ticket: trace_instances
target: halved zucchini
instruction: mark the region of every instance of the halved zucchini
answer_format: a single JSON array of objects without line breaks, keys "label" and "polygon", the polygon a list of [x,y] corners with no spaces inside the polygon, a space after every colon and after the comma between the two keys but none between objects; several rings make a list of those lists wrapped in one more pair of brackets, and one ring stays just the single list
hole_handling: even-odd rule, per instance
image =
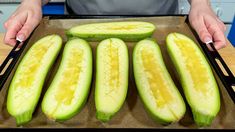
[{"label": "halved zucchini", "polygon": [[69,119],[75,115],[81,110],[85,103],[87,99],[89,93],[92,76],[92,53],[91,49],[89,45],[85,40],[79,39],[72,39],[66,43],[61,63],[59,68],[54,78],[43,99],[42,104],[42,110],[46,115],[50,119],[59,121],[63,121]]},{"label": "halved zucchini", "polygon": [[184,101],[175,85],[170,76],[164,64],[160,49],[158,45],[152,40],[145,39],[137,43],[134,49],[133,54],[133,65],[135,81],[137,86],[137,89],[146,109],[149,113],[153,119],[163,124],[179,121],[183,117],[186,110]]},{"label": "halved zucchini", "polygon": [[98,41],[109,38],[119,38],[123,40],[124,41],[137,41],[151,36],[155,29],[155,26],[152,24],[147,22],[135,21],[128,21],[124,22],[112,22],[100,23],[86,24],[73,27],[67,31],[67,35],[71,37],[77,37],[92,41]]},{"label": "halved zucchini", "polygon": [[177,71],[180,76],[180,80],[183,87],[186,98],[191,108],[194,118],[195,122],[200,126],[206,126],[211,124],[213,120],[216,116],[220,109],[220,97],[218,87],[210,67],[206,59],[203,54],[199,48],[195,43],[195,42],[188,37],[182,34],[178,33],[170,33],[167,37],[166,41],[167,43],[167,48],[170,55],[173,61]]},{"label": "halved zucchini", "polygon": [[112,38],[104,40],[98,45],[97,50],[97,54],[96,59],[97,57],[96,66],[96,78],[95,95],[96,115],[97,119],[98,119],[104,122],[109,121],[119,110],[123,104],[125,100],[127,92],[128,86],[128,65],[129,67],[128,58],[128,52],[127,47],[123,41],[119,39],[115,38]]},{"label": "halved zucchini", "polygon": [[54,62],[62,46],[62,40],[60,36],[56,35],[50,35],[45,37],[44,37],[37,41],[27,52],[18,66],[9,88],[7,100],[7,109],[10,114],[14,117],[15,117],[17,125],[21,125],[26,123],[30,121],[32,117],[32,114],[34,111],[40,96],[44,81],[49,70],[51,66]]}]

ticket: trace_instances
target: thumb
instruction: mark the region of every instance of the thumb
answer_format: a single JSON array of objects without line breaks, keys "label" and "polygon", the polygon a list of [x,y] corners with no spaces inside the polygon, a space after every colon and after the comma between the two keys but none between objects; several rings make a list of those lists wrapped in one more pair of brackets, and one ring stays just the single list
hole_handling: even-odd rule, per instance
[{"label": "thumb", "polygon": [[32,32],[33,28],[34,27],[29,26],[28,24],[24,24],[24,25],[21,30],[17,33],[17,38],[22,41],[25,41],[31,32]]},{"label": "thumb", "polygon": [[198,21],[197,23],[194,23],[194,25],[192,25],[199,36],[199,38],[200,38],[202,42],[207,43],[212,42],[212,37],[208,30],[207,29],[205,24],[203,20],[200,20],[202,21]]},{"label": "thumb", "polygon": [[25,41],[29,36],[34,29],[37,25],[38,23],[36,21],[32,20],[30,22],[29,18],[30,19],[29,17],[26,21],[26,22],[21,29],[17,34],[17,38],[22,41]]}]

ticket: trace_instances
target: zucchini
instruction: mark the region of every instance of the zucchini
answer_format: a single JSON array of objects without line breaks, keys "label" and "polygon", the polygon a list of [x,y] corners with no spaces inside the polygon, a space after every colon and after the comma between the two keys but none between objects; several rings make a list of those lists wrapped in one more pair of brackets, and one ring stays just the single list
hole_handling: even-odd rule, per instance
[{"label": "zucchini", "polygon": [[32,114],[34,111],[40,96],[43,85],[47,74],[50,68],[54,62],[62,46],[62,40],[60,36],[56,35],[49,35],[42,38],[35,43],[27,52],[18,66],[10,85],[7,98],[7,109],[10,115],[14,117],[16,120],[17,125],[22,125],[30,121],[32,117]]},{"label": "zucchini", "polygon": [[96,64],[96,75],[95,96],[96,116],[98,120],[101,120],[102,122],[106,122],[110,120],[121,108],[125,100],[128,88],[128,70],[129,66],[128,61],[128,51],[127,47],[123,41],[119,39],[115,38],[112,38],[104,40],[98,45],[97,49]]},{"label": "zucchini", "polygon": [[123,40],[124,41],[138,41],[145,38],[150,37],[153,33],[155,29],[155,26],[152,24],[147,22],[135,21],[128,21],[124,22],[114,22],[98,23],[86,24],[73,27],[67,31],[67,35],[70,37],[77,37],[85,39],[91,41],[99,41],[104,39],[113,38],[119,38]]},{"label": "zucchini", "polygon": [[89,93],[92,76],[92,52],[89,44],[85,40],[79,39],[72,39],[66,43],[63,54],[62,60],[60,64],[59,68],[54,78],[43,99],[42,104],[42,110],[48,118],[53,120],[60,121],[64,121],[69,119],[76,115],[82,108],[85,104]]},{"label": "zucchini", "polygon": [[212,72],[211,68],[203,54],[199,48],[195,43],[195,42],[188,37],[182,34],[178,33],[170,33],[167,37],[166,41],[167,45],[167,49],[172,59],[180,78],[181,83],[188,103],[192,111],[193,115],[195,121],[198,126],[207,126],[211,124],[213,120],[216,116],[220,109],[220,96],[217,84]]},{"label": "zucchini", "polygon": [[147,111],[154,120],[159,122],[163,124],[166,124],[179,121],[184,115],[186,110],[184,101],[169,74],[164,63],[159,46],[154,41],[149,39],[139,41],[134,48],[133,55],[133,62],[134,76],[138,92],[143,103]]}]

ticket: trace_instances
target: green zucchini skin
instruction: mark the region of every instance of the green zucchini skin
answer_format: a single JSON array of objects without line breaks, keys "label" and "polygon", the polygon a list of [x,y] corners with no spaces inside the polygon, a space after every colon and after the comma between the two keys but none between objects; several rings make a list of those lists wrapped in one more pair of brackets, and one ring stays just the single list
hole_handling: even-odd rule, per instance
[{"label": "green zucchini skin", "polygon": [[41,92],[46,76],[48,72],[55,60],[62,46],[62,40],[60,36],[56,35],[49,35],[42,38],[35,43],[27,52],[19,64],[10,85],[7,98],[7,109],[10,115],[14,117],[18,126],[23,125],[27,123],[31,120],[32,116],[39,99]]},{"label": "green zucchini skin", "polygon": [[95,95],[96,117],[99,121],[105,122],[109,121],[121,108],[125,100],[128,88],[129,61],[128,60],[128,51],[127,47],[123,41],[119,39],[115,38],[109,38],[111,39],[107,39],[100,42],[97,48],[96,65],[96,74]]},{"label": "green zucchini skin", "polygon": [[[195,42],[188,37],[182,34],[178,33],[170,33],[167,37],[166,41],[167,45],[167,49],[170,56],[180,77],[180,79],[184,92],[187,101],[192,111],[195,123],[199,126],[207,126],[211,125],[212,122],[220,110],[220,95],[218,87],[209,64],[208,63],[205,57],[199,48],[195,43]],[[199,75],[209,76],[206,78],[211,83],[208,83],[206,88],[207,88],[206,92],[210,92],[210,96],[205,96],[199,95],[204,93],[196,92],[193,90],[197,87],[191,81],[193,74],[189,72],[186,68],[184,68],[187,64],[191,64],[190,63],[194,64],[192,68],[196,70],[199,67],[203,66],[204,68],[203,70],[196,73],[195,75],[197,75],[199,79],[200,77]],[[193,58],[187,59],[190,61],[186,62],[184,59],[185,56],[182,56],[183,51],[179,49],[179,46],[176,46],[177,41],[175,41],[175,39],[182,40],[186,40],[188,45],[192,47],[189,48],[195,50],[193,51],[188,52],[188,54],[196,54],[198,55],[197,59],[201,60],[196,62],[198,63],[196,64],[193,63],[192,60],[197,60]],[[182,42],[178,44],[182,44],[182,46],[187,47],[186,42],[184,46]],[[201,83],[199,82],[196,84],[201,85],[205,84],[207,83]],[[203,88],[202,85],[201,88]],[[210,90],[208,90],[209,87]]]},{"label": "green zucchini skin", "polygon": [[[146,110],[153,119],[158,122],[162,124],[167,124],[178,121],[184,116],[186,109],[184,101],[169,74],[163,61],[162,55],[159,47],[155,41],[150,39],[145,39],[138,42],[134,48],[133,55],[133,64],[134,76],[138,92]],[[162,106],[157,102],[164,101],[164,105]],[[155,81],[151,80],[154,78]],[[163,85],[165,81],[165,85]]]},{"label": "green zucchini skin", "polygon": [[[110,38],[118,38],[123,40],[124,41],[137,41],[141,40],[145,38],[151,37],[155,29],[155,26],[152,24],[147,22],[133,21],[127,21],[125,22],[112,22],[100,23],[86,24],[73,27],[66,32],[66,33],[69,38],[72,37],[77,37],[90,41],[99,41]],[[131,28],[128,32],[128,26],[131,26]],[[137,27],[132,28],[134,24]],[[103,29],[108,29],[106,28],[110,28],[109,30],[105,30]],[[133,30],[135,31],[130,31]]]},{"label": "green zucchini skin", "polygon": [[63,121],[67,120],[71,118],[81,111],[87,100],[89,94],[92,77],[92,51],[90,45],[84,40],[76,38],[78,39],[73,39],[67,42],[65,46],[62,58],[59,68],[54,78],[43,99],[42,104],[42,110],[45,115],[50,119],[57,121]]}]

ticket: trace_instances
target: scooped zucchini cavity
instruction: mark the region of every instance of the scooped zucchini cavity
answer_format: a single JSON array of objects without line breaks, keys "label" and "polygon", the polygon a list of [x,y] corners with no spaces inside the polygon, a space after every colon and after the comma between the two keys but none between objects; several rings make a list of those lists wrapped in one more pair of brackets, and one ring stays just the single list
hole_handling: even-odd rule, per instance
[{"label": "scooped zucchini cavity", "polygon": [[127,47],[123,41],[119,39],[115,38],[112,38],[104,40],[98,45],[97,49],[96,64],[96,76],[95,97],[96,115],[97,119],[98,119],[104,122],[111,120],[111,119],[121,108],[125,100],[128,88],[128,71],[129,67],[128,56],[128,51]]},{"label": "scooped zucchini cavity", "polygon": [[150,37],[153,33],[155,29],[155,27],[152,23],[139,21],[126,21],[124,22],[113,22],[97,23],[85,24],[73,27],[67,31],[67,35],[70,37],[77,37],[85,39],[91,41],[99,41],[104,39],[113,38],[119,38],[123,40],[124,41],[138,41],[145,38]]},{"label": "scooped zucchini cavity", "polygon": [[184,101],[174,83],[172,79],[165,66],[161,53],[159,46],[152,40],[146,39],[137,43],[134,49],[133,54],[133,65],[135,81],[136,83],[138,92],[147,111],[154,120],[161,122],[159,123],[165,124],[179,121],[183,117],[186,110]]},{"label": "scooped zucchini cavity", "polygon": [[7,109],[10,114],[15,117],[17,125],[22,125],[30,121],[33,113],[38,102],[44,82],[47,74],[51,66],[54,62],[62,46],[62,40],[60,36],[56,35],[48,35],[35,42],[31,48],[27,52],[19,64],[10,85],[7,98]]},{"label": "scooped zucchini cavity", "polygon": [[218,113],[220,109],[220,96],[217,84],[209,64],[201,51],[194,41],[188,37],[182,34],[178,33],[170,33],[167,37],[166,41],[167,43],[167,48],[171,58],[172,58],[173,62],[180,77],[181,84],[182,84],[187,101],[191,108],[195,122],[200,126],[206,126],[210,125]]},{"label": "scooped zucchini cavity", "polygon": [[92,78],[92,52],[89,44],[85,40],[79,39],[72,39],[66,43],[63,53],[62,60],[60,64],[59,68],[54,78],[43,99],[42,104],[42,110],[48,118],[58,121],[63,121],[69,119],[77,114],[82,108],[86,102],[90,90],[90,86]]}]

